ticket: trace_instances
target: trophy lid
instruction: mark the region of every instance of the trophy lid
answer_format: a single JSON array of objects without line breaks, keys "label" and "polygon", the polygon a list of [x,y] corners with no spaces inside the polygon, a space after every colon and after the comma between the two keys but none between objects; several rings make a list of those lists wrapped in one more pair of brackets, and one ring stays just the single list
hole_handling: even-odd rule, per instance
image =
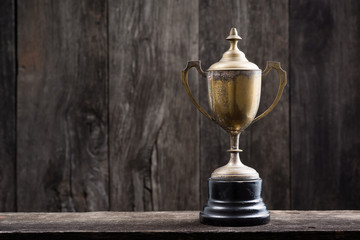
[{"label": "trophy lid", "polygon": [[236,28],[231,28],[229,36],[225,39],[230,42],[230,48],[223,55],[220,61],[215,63],[211,65],[208,71],[217,70],[259,70],[259,67],[255,64],[248,61],[243,52],[239,50],[237,45],[238,41],[242,38],[238,35]]}]

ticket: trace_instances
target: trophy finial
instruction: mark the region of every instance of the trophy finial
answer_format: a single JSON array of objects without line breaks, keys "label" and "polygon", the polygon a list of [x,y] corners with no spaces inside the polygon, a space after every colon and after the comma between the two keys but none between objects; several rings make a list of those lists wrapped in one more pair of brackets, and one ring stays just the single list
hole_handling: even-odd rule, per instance
[{"label": "trophy finial", "polygon": [[230,48],[225,52],[219,62],[212,64],[208,70],[259,70],[259,68],[256,64],[249,62],[245,55],[242,51],[240,51],[237,45],[238,41],[242,39],[238,34],[237,30],[233,27],[230,31],[229,36],[225,39],[228,40],[230,44]]},{"label": "trophy finial", "polygon": [[231,28],[229,35],[226,39],[229,40],[238,40],[242,39],[238,34],[237,30],[235,29],[237,28],[232,27],[234,28]]}]

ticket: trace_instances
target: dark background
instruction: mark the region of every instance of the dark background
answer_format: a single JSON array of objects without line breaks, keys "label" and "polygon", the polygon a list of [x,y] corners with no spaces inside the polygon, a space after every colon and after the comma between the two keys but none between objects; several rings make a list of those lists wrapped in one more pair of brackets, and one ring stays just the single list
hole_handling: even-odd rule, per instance
[{"label": "dark background", "polygon": [[[244,163],[257,169],[263,179],[263,197],[269,209],[360,209],[360,98],[360,0],[331,1],[295,0],[200,1],[192,0],[63,1],[1,0],[0,8],[0,211],[188,210],[200,209],[207,197],[207,179],[213,170],[227,162],[228,137],[221,129],[202,116],[190,102],[181,84],[180,73],[187,61],[201,59],[204,70],[219,59],[229,46],[225,39],[231,27],[237,27],[242,40],[239,45],[249,59],[263,69],[267,60],[279,61],[288,73],[288,83],[280,103],[270,115],[247,129],[241,136],[242,159]],[[278,80],[274,73],[263,80],[260,113],[270,105],[277,91]],[[205,81],[194,72],[189,75],[193,93],[203,106],[207,106],[207,90]]]}]

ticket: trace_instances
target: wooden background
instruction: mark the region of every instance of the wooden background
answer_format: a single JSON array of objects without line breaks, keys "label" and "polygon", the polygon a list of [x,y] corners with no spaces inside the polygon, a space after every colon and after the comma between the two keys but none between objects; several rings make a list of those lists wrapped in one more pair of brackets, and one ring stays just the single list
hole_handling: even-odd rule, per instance
[{"label": "wooden background", "polygon": [[[356,0],[289,0],[243,0],[239,1],[183,0],[69,1],[1,0],[0,8],[0,211],[84,211],[107,210],[135,211],[152,210],[199,210],[207,198],[207,179],[212,171],[227,162],[228,135],[201,115],[190,102],[181,84],[180,73],[187,61],[201,59],[204,69],[220,59],[221,55],[229,46],[225,39],[231,27],[237,27],[242,39],[240,46],[250,60],[263,69],[267,60],[279,61],[288,73],[288,85],[278,106],[270,115],[247,129],[241,136],[242,160],[259,171],[263,181],[263,197],[269,209],[360,209],[360,67],[360,2]],[[276,94],[278,80],[274,73],[263,80],[260,113],[269,106]],[[194,72],[190,74],[191,87],[194,95],[207,107],[207,91],[205,81]]]}]

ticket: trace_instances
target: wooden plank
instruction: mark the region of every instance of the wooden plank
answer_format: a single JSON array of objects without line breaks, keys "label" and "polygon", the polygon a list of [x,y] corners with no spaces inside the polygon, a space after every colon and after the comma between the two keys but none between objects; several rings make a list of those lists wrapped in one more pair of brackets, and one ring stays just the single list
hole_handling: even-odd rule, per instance
[{"label": "wooden plank", "polygon": [[291,110],[292,188],[292,207],[296,209],[360,209],[360,140],[359,136],[360,128],[360,109],[359,105],[360,99],[360,72],[359,68],[360,44],[360,5],[359,1],[307,1],[291,1],[290,27],[291,39]]},{"label": "wooden plank", "polygon": [[[110,109],[110,148],[111,210],[168,210],[199,209],[199,143],[198,114],[188,98],[181,84],[180,73],[185,66],[187,61],[198,58],[198,2],[193,0],[183,1],[167,1],[157,0],[153,1],[130,0],[126,1],[109,1],[110,95],[109,99]],[[194,75],[191,83],[194,95],[198,96],[197,85],[197,79]]]},{"label": "wooden plank", "polygon": [[[288,1],[284,0],[270,1],[262,1],[200,1],[200,23],[199,34],[200,50],[199,54],[203,64],[203,69],[207,69],[211,64],[219,60],[228,47],[226,39],[231,27],[237,27],[239,34],[243,38],[238,45],[250,61],[255,63],[264,70],[267,60],[279,61],[285,70],[289,70],[288,33]],[[290,179],[289,122],[289,95],[286,87],[282,98],[275,110],[264,119],[245,130],[240,139],[240,146],[244,151],[241,157],[244,163],[256,169],[263,180],[263,197],[268,208],[273,209],[288,209],[290,205]],[[201,117],[201,199],[201,204],[205,203],[207,196],[207,180],[213,170],[227,162],[229,157],[226,151],[229,147],[229,137],[224,131],[204,117]],[[275,98],[279,82],[278,77],[273,73],[263,79],[261,101],[259,113],[265,111]],[[200,93],[201,105],[208,106],[206,80],[200,84]]]},{"label": "wooden plank", "polygon": [[105,210],[109,208],[108,197],[107,113],[107,18],[105,1],[34,1],[18,0],[18,9],[18,98],[17,137],[18,211],[82,211]]},{"label": "wooden plank", "polygon": [[101,239],[174,239],[298,239],[358,239],[360,235],[360,211],[271,211],[272,220],[267,225],[248,227],[217,227],[199,224],[198,212],[99,212],[77,213],[0,213],[0,239]]},{"label": "wooden plank", "polygon": [[0,170],[0,211],[16,211],[16,169],[15,171],[16,165],[16,139],[15,126],[16,118],[15,114],[16,110],[16,104],[15,100],[16,96],[16,59],[15,55],[16,50],[15,29],[15,8],[13,0],[0,1],[0,94],[1,98],[0,105]]}]

